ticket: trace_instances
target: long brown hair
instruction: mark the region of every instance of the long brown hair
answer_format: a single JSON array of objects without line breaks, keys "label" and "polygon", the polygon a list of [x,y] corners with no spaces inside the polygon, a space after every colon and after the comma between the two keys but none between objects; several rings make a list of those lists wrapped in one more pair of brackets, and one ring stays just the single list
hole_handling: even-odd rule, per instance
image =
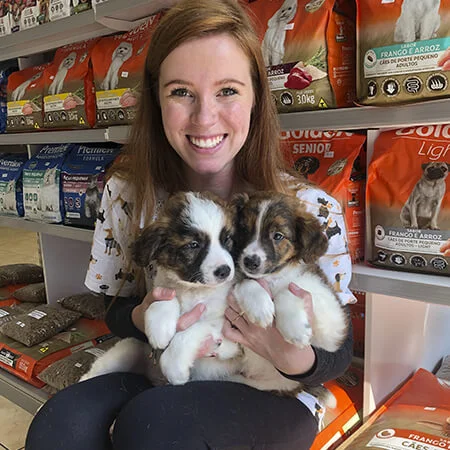
[{"label": "long brown hair", "polygon": [[156,189],[161,188],[170,193],[184,189],[190,189],[185,184],[183,172],[183,162],[168,142],[163,127],[158,95],[158,83],[161,65],[167,56],[181,44],[189,40],[215,34],[225,33],[233,37],[249,59],[255,100],[251,118],[249,134],[242,148],[235,157],[236,176],[256,189],[264,189],[285,192],[286,188],[279,173],[286,168],[279,147],[279,124],[275,108],[271,97],[259,40],[251,21],[249,14],[237,0],[181,0],[178,4],[169,10],[164,16],[153,34],[146,59],[141,100],[138,107],[136,119],[132,126],[122,161],[114,166],[112,173],[126,179],[133,189],[135,201],[133,211],[133,234],[138,233],[142,210],[146,215],[146,226],[152,216],[155,204]]}]

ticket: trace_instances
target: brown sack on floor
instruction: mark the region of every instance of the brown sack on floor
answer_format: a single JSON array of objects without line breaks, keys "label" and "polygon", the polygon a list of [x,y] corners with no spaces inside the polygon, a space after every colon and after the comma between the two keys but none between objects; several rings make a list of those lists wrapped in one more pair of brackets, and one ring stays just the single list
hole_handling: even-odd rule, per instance
[{"label": "brown sack on floor", "polygon": [[0,266],[0,288],[7,285],[18,284],[35,283],[39,282],[44,281],[43,271],[41,267],[37,265],[33,264],[12,264],[8,265]]}]

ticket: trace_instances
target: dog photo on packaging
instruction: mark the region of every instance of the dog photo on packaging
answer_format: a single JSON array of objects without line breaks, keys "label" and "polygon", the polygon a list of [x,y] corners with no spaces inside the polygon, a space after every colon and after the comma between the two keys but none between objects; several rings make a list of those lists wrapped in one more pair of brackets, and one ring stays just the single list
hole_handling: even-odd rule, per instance
[{"label": "dog photo on packaging", "polygon": [[22,177],[22,172],[24,165],[28,158],[27,154],[6,154],[0,156],[0,215],[24,216],[23,200]]},{"label": "dog photo on packaging", "polygon": [[[292,396],[304,389],[300,383],[283,377],[271,363],[250,350],[228,340],[222,336],[227,297],[231,288],[248,320],[267,328],[276,317],[276,325],[287,341],[301,347],[311,343],[335,352],[346,337],[348,320],[336,294],[315,263],[327,249],[327,240],[318,221],[303,209],[299,201],[292,197],[281,198],[269,193],[253,197],[239,196],[228,206],[215,197],[192,193],[179,193],[169,199],[157,220],[144,231],[134,246],[133,255],[138,265],[145,267],[154,264],[157,270],[154,285],[176,289],[177,297],[169,301],[152,302],[145,315],[145,330],[150,346],[132,338],[126,338],[97,360],[82,380],[114,371],[130,370],[146,373],[153,383],[183,384],[191,380],[221,379],[243,383],[262,390],[276,390]],[[287,278],[306,285],[311,292],[317,317],[314,326],[310,325],[301,299],[292,297],[287,288]],[[200,320],[186,330],[177,333],[176,325],[180,315],[191,310],[197,303],[205,303],[207,307]],[[255,223],[270,221],[274,215],[261,219],[261,215],[273,208],[289,209],[271,228],[279,226],[280,231],[266,236],[266,228],[255,227]],[[210,334],[215,341],[214,357],[195,358],[202,344]],[[274,292],[274,301],[254,279],[266,278]],[[323,388],[313,389],[329,404],[333,404],[333,398]],[[279,254],[272,248],[282,241],[272,234],[280,235],[285,232],[286,241],[281,244]],[[146,355],[154,355],[155,361],[151,361]],[[250,217],[257,209],[260,215]],[[235,262],[232,255],[238,263],[236,276]],[[259,257],[261,264],[255,267]],[[270,245],[271,251],[265,254]]]}]

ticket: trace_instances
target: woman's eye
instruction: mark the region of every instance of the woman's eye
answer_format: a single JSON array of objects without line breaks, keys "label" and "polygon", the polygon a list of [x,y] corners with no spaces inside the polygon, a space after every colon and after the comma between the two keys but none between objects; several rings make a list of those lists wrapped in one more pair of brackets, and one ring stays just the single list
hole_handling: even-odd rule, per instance
[{"label": "woman's eye", "polygon": [[177,89],[173,89],[170,93],[171,96],[185,97],[190,96],[190,94],[188,90],[184,88],[175,88]]},{"label": "woman's eye", "polygon": [[223,88],[221,91],[221,95],[224,96],[231,96],[236,94],[239,92],[236,89],[232,88]]},{"label": "woman's eye", "polygon": [[275,234],[274,232],[273,239],[276,241],[280,241],[284,239],[285,237],[282,233],[278,232],[276,232]]}]

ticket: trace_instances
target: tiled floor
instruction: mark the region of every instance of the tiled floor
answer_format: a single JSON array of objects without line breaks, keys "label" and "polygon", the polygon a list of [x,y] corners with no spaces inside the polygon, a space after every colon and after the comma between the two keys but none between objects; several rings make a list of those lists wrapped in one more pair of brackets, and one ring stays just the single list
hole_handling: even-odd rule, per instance
[{"label": "tiled floor", "polygon": [[[0,265],[20,263],[31,263],[40,264],[39,259],[37,235],[36,233],[13,229],[0,227]],[[0,450],[13,450],[24,449],[25,437],[33,416],[4,397],[0,396]]]}]

